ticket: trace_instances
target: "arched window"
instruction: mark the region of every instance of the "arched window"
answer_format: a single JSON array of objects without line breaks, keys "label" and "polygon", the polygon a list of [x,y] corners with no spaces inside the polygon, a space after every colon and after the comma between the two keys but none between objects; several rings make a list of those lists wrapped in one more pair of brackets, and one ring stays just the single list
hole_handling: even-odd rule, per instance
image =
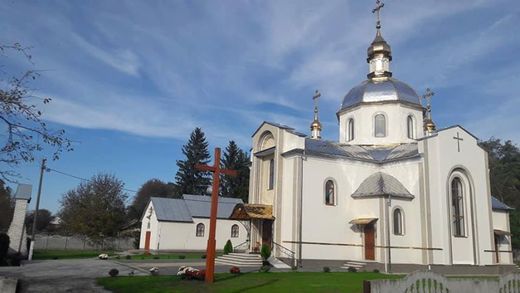
[{"label": "arched window", "polygon": [[396,208],[393,213],[393,231],[394,235],[404,235],[403,224],[403,214],[401,209],[400,208]]},{"label": "arched window", "polygon": [[451,197],[452,207],[453,235],[458,237],[465,236],[464,213],[464,194],[462,181],[459,177],[455,177],[451,183]]},{"label": "arched window", "polygon": [[335,205],[335,197],[336,193],[335,186],[333,180],[327,180],[325,184],[325,204],[328,205]]},{"label": "arched window", "polygon": [[374,133],[375,137],[385,137],[386,135],[386,119],[384,115],[382,114],[376,114],[374,118]]},{"label": "arched window", "polygon": [[347,136],[348,134],[347,141],[351,141],[354,140],[355,136],[354,131],[354,121],[351,117],[348,121],[348,131]]},{"label": "arched window", "polygon": [[271,159],[269,162],[269,168],[268,185],[268,190],[272,190],[274,187],[274,159]]},{"label": "arched window", "polygon": [[204,237],[205,227],[206,226],[202,223],[198,223],[200,224],[197,224],[196,229],[196,237]]},{"label": "arched window", "polygon": [[411,114],[407,118],[407,134],[408,138],[412,139],[416,138],[414,136],[414,120]]},{"label": "arched window", "polygon": [[231,230],[231,237],[234,238],[238,238],[239,236],[239,226],[237,224],[233,224],[235,225],[232,225]]}]

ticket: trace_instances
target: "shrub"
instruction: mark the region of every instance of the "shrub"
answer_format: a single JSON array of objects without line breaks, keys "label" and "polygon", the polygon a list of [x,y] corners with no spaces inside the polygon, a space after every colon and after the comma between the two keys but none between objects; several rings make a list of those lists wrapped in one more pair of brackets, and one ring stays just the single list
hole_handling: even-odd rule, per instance
[{"label": "shrub", "polygon": [[263,265],[260,269],[259,271],[262,272],[266,273],[270,271],[271,267],[270,265]]},{"label": "shrub", "polygon": [[160,259],[160,257],[158,256],[154,256],[153,259]]},{"label": "shrub", "polygon": [[112,268],[114,269],[111,269],[108,273],[111,277],[115,277],[118,276],[119,272],[118,269]]},{"label": "shrub", "polygon": [[114,258],[119,259],[120,259],[120,256],[118,255]]},{"label": "shrub", "polygon": [[240,268],[235,266],[234,266],[230,268],[230,273],[233,274],[240,274]]},{"label": "shrub", "polygon": [[8,265],[13,266],[20,266],[21,262],[21,260],[25,259],[25,258],[22,254],[18,252],[18,253],[13,254],[7,257],[8,261]]},{"label": "shrub", "polygon": [[354,267],[348,267],[347,271],[350,272],[357,272],[358,270]]},{"label": "shrub", "polygon": [[233,247],[231,241],[228,239],[224,247],[224,254],[228,254],[233,252]]},{"label": "shrub", "polygon": [[178,258],[180,259],[184,259],[187,257],[184,255],[179,255]]},{"label": "shrub", "polygon": [[378,269],[374,269],[373,272],[376,273],[380,273],[380,272]]},{"label": "shrub", "polygon": [[271,255],[271,249],[267,244],[263,244],[261,248],[261,253],[260,251],[261,256],[264,261],[268,261],[267,260]]},{"label": "shrub", "polygon": [[6,259],[9,247],[10,241],[10,239],[8,235],[4,233],[0,233],[0,263],[2,263],[6,261]]},{"label": "shrub", "polygon": [[206,259],[206,255],[205,254],[201,256],[202,259]]},{"label": "shrub", "polygon": [[323,268],[323,272],[328,273],[331,271],[330,268],[331,267],[326,266],[324,267]]},{"label": "shrub", "polygon": [[125,257],[128,261],[129,259],[130,261],[131,257],[130,255],[126,255]]}]

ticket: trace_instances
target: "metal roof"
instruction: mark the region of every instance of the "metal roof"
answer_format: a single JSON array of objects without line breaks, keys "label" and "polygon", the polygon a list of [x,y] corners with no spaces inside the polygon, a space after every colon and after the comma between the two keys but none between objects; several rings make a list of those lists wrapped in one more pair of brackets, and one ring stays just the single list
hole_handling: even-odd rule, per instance
[{"label": "metal roof", "polygon": [[[155,210],[156,215],[159,221],[184,222],[193,222],[193,217],[200,218],[209,218],[211,205],[211,197],[209,196],[191,195],[185,194],[182,199],[152,197],[151,201]],[[235,206],[244,202],[239,198],[219,197],[218,206],[217,218],[225,219],[229,218]]]},{"label": "metal roof", "polygon": [[310,139],[308,137],[305,141],[305,150],[307,154],[312,155],[332,157],[339,157],[348,159],[359,160],[376,163],[384,163],[398,160],[402,160],[419,156],[417,143],[402,144],[394,146],[366,146],[341,144],[330,141]]},{"label": "metal roof", "polygon": [[514,210],[514,209],[510,207],[496,198],[497,197],[491,196],[492,202],[492,209],[495,210],[499,210],[510,211]]},{"label": "metal roof", "polygon": [[[209,218],[210,214],[211,202],[211,196],[190,195],[186,194],[183,197],[184,201],[188,208],[190,212],[192,217],[196,217]],[[238,198],[219,197],[218,203],[218,207],[217,218],[225,219],[229,218],[234,208],[238,204],[243,204],[242,200]]]},{"label": "metal roof", "polygon": [[31,199],[32,189],[32,185],[28,184],[18,184],[17,189],[15,193],[15,199],[24,199],[30,201]]},{"label": "metal roof", "polygon": [[415,90],[405,83],[393,78],[389,78],[384,80],[377,80],[369,79],[364,81],[350,90],[345,96],[339,111],[340,112],[344,109],[352,107],[362,103],[396,101],[411,104],[422,108],[421,102],[419,97]]},{"label": "metal roof", "polygon": [[156,197],[152,197],[151,200],[156,216],[159,221],[184,222],[193,222],[192,216],[188,208],[183,199],[163,198]]},{"label": "metal roof", "polygon": [[409,199],[413,199],[414,197],[402,184],[399,180],[392,176],[383,172],[378,172],[371,175],[362,182],[358,188],[352,195],[353,198],[359,198],[379,196],[384,196],[388,195],[392,197],[397,197]]}]

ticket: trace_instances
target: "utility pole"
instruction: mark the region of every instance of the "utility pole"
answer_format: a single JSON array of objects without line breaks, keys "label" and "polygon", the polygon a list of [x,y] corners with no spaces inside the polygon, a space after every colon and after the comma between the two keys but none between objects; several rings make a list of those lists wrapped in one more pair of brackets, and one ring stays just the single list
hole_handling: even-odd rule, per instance
[{"label": "utility pole", "polygon": [[35,238],[37,219],[39,208],[40,198],[42,187],[43,178],[43,174],[46,169],[46,160],[44,157],[41,162],[40,172],[39,185],[37,195],[36,207],[34,212],[33,215],[33,222],[31,239],[29,255],[29,260],[32,260],[32,256],[35,242]]}]

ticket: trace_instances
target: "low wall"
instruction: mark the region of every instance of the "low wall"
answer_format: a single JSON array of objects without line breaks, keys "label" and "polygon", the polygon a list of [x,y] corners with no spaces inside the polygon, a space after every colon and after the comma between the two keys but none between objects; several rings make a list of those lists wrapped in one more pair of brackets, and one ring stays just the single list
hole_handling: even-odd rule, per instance
[{"label": "low wall", "polygon": [[93,244],[88,238],[77,235],[70,236],[56,235],[50,235],[40,234],[35,236],[35,244],[34,249],[37,250],[99,250],[107,249],[114,250],[125,250],[134,249],[134,238],[129,237],[119,238],[105,238],[101,244]]},{"label": "low wall", "polygon": [[16,292],[17,284],[18,280],[13,278],[1,277],[0,275],[0,292],[5,293],[14,293]]}]

